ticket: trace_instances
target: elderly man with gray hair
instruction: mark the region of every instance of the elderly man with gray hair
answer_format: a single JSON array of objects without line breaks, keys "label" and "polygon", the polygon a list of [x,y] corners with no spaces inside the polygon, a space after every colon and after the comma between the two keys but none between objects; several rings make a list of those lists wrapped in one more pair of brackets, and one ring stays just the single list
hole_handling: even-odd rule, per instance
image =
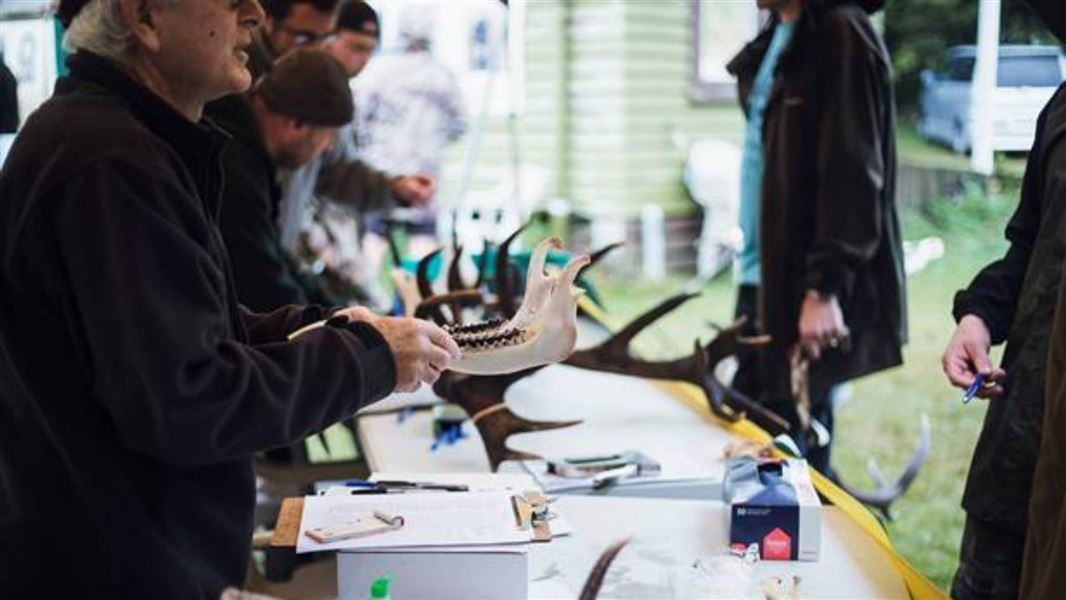
[{"label": "elderly man with gray hair", "polygon": [[[236,302],[227,254],[216,225],[222,180],[218,159],[228,137],[200,119],[205,102],[249,87],[248,46],[264,14],[256,0],[61,0],[59,14],[67,28],[70,75],[59,80],[53,97],[28,119],[0,175],[0,228],[5,232],[0,270],[0,566],[0,589],[9,597],[218,598],[224,587],[241,585],[249,559],[255,491],[250,456],[264,449],[290,444],[391,393],[434,381],[459,353],[446,332],[423,320],[373,318],[363,312],[287,306],[267,314],[251,314]],[[290,340],[290,332],[328,321]]]}]

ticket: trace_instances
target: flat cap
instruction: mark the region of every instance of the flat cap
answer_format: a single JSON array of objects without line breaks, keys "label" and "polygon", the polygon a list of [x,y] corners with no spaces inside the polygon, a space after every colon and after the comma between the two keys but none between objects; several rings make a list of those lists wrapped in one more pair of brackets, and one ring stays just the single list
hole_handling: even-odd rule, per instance
[{"label": "flat cap", "polygon": [[266,104],[273,111],[313,125],[339,127],[348,123],[353,119],[354,105],[347,75],[341,64],[330,55],[321,50],[313,48],[301,48],[289,53],[277,61],[270,70],[261,78],[254,91]]}]

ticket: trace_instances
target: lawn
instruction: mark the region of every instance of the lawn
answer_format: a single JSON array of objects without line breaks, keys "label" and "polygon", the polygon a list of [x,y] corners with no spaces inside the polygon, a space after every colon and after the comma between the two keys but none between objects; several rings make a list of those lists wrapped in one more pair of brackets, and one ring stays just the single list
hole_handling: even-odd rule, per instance
[{"label": "lawn", "polygon": [[[860,380],[853,386],[851,398],[839,411],[833,462],[843,477],[854,485],[869,486],[865,462],[875,456],[886,477],[895,478],[914,450],[920,414],[928,414],[932,425],[933,445],[927,463],[909,493],[895,505],[896,520],[887,526],[898,550],[935,583],[946,589],[954,572],[964,516],[958,505],[970,459],[986,408],[980,401],[962,406],[959,392],[949,387],[941,374],[939,356],[955,325],[949,313],[954,292],[965,285],[982,266],[1005,251],[1002,231],[1016,201],[1016,190],[1009,190],[1002,196],[935,202],[925,211],[903,215],[904,239],[914,240],[933,235],[943,238],[947,254],[908,280],[910,340],[905,350],[905,364],[897,369]],[[680,356],[691,351],[693,337],[700,335],[706,341],[713,333],[707,322],[728,323],[733,312],[734,291],[727,275],[705,286],[701,297],[692,300],[636,340],[640,351],[657,356]],[[639,282],[603,277],[596,283],[615,321],[624,322],[685,286],[688,281],[680,278],[657,282]]]}]

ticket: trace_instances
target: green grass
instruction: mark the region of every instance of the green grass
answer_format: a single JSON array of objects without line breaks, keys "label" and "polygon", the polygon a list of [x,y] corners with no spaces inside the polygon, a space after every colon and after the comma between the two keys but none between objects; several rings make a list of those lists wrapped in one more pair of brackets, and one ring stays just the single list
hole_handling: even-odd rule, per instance
[{"label": "green grass", "polygon": [[[865,487],[871,485],[865,469],[868,457],[875,457],[887,478],[897,477],[915,448],[920,414],[929,414],[934,439],[929,458],[915,484],[894,508],[896,520],[887,527],[898,550],[935,583],[946,589],[954,572],[964,516],[959,504],[972,452],[986,408],[980,401],[962,406],[959,391],[948,386],[940,370],[940,354],[955,326],[950,313],[954,292],[968,284],[978,270],[1005,251],[1002,231],[1017,199],[1013,189],[1001,197],[963,199],[956,203],[934,202],[925,213],[904,214],[904,237],[913,240],[936,234],[944,240],[947,254],[908,280],[910,340],[905,350],[905,364],[897,369],[868,377],[855,383],[851,399],[838,413],[834,458],[835,467],[849,483]],[[705,322],[729,323],[732,314],[735,292],[727,276],[708,284],[702,295],[682,307],[635,340],[639,351],[660,357],[679,356],[691,351],[693,338],[709,339],[713,333]],[[596,283],[615,321],[624,322],[682,288],[687,280],[677,278],[654,283],[628,281],[603,277]]]},{"label": "green grass", "polygon": [[[901,162],[936,168],[963,171],[969,171],[971,166],[969,155],[958,155],[947,147],[927,141],[921,137],[913,126],[901,124],[897,131],[897,149]],[[998,173],[1015,178],[1020,178],[1024,174],[1025,158],[1017,153],[1006,154],[1001,152],[996,154],[996,169]]]}]

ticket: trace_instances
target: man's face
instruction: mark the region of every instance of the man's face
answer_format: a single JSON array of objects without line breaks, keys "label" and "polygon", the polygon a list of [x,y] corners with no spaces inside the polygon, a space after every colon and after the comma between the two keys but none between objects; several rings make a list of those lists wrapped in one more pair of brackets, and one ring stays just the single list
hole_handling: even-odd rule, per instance
[{"label": "man's face", "polygon": [[294,169],[304,165],[332,147],[339,128],[319,126],[300,123],[290,120],[287,124],[287,134],[275,158],[276,166],[283,169]]},{"label": "man's face", "polygon": [[252,32],[263,20],[264,14],[257,0],[201,0],[159,3],[151,14],[157,31],[159,48],[155,51],[154,59],[171,88],[206,102],[222,96],[247,90],[251,84],[251,76],[246,66],[248,58],[247,49],[252,41]]},{"label": "man's face", "polygon": [[366,67],[376,47],[377,41],[374,36],[341,29],[325,43],[325,49],[342,64],[350,79],[356,76]]},{"label": "man's face", "polygon": [[323,12],[316,9],[314,5],[306,3],[297,3],[292,6],[291,11],[287,17],[281,21],[272,23],[269,28],[270,41],[279,58],[295,48],[319,42],[336,28],[336,14],[332,12]]}]

